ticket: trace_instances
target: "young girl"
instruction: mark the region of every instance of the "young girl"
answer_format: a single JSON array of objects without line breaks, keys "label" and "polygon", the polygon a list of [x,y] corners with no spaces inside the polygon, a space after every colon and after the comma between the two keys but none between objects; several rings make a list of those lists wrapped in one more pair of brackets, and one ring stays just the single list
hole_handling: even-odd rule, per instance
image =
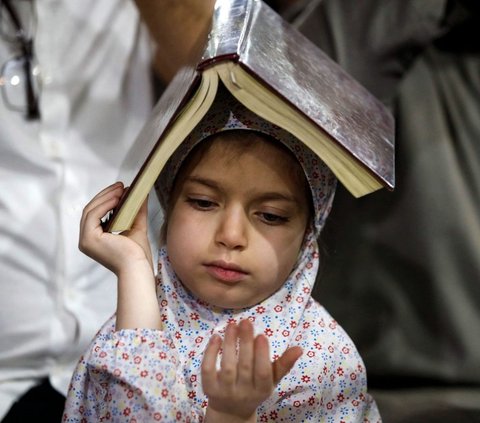
[{"label": "young girl", "polygon": [[155,279],[146,231],[146,205],[142,208],[131,230],[118,236],[103,232],[99,220],[118,203],[124,189],[120,182],[101,191],[85,208],[81,223],[80,249],[112,271],[118,276],[118,305],[116,315],[103,327],[78,365],[71,382],[64,418],[68,422],[123,421],[127,422],[172,421],[197,422],[367,422],[380,421],[376,404],[367,393],[365,368],[352,341],[311,294],[319,265],[318,237],[331,206],[336,182],[330,170],[302,143],[285,131],[266,122],[243,107],[225,92],[221,92],[207,115],[170,159],[157,182],[165,218],[158,264],[158,274]]}]

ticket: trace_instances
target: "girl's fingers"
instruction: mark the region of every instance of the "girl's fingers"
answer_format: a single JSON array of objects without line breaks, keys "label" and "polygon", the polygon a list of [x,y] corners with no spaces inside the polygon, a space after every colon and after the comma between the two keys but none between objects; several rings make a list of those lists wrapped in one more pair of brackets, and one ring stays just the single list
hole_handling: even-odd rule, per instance
[{"label": "girl's fingers", "polygon": [[[109,195],[117,190],[120,192],[124,192],[123,191],[123,183],[119,182],[117,182],[105,188],[94,196],[90,202],[85,206],[84,210],[88,211],[95,207],[97,203],[102,201],[102,200],[105,195]],[[122,189],[122,191],[119,190],[121,189]]]},{"label": "girl's fingers", "polygon": [[123,192],[123,183],[116,183],[106,188],[96,195],[85,207],[82,214],[81,223],[82,227],[88,220],[95,219],[95,228],[99,220],[102,217],[117,204]]},{"label": "girl's fingers", "polygon": [[252,323],[248,320],[242,320],[238,326],[239,342],[238,373],[237,378],[239,383],[246,384],[253,384],[254,356],[254,333]]},{"label": "girl's fingers", "polygon": [[123,191],[123,184],[117,183],[104,189],[91,200],[84,209],[82,215],[80,222],[79,242],[78,245],[80,251],[100,262],[108,268],[110,268],[98,255],[99,251],[96,246],[96,242],[100,236],[103,237],[104,233],[101,223],[101,218],[104,216],[117,205]]},{"label": "girl's fingers", "polygon": [[221,370],[219,373],[219,378],[222,383],[231,385],[236,382],[237,374],[237,340],[238,330],[237,325],[232,323],[227,326],[224,339],[221,363]]},{"label": "girl's fingers", "polygon": [[289,348],[284,352],[280,358],[273,363],[273,378],[275,385],[279,383],[282,378],[289,372],[297,360],[302,354],[302,350],[300,346],[295,346]]},{"label": "girl's fingers", "polygon": [[209,393],[216,388],[217,380],[217,375],[216,364],[218,353],[219,353],[222,341],[219,335],[214,334],[210,340],[205,351],[204,356],[201,367],[202,384],[204,389],[205,393]]},{"label": "girl's fingers", "polygon": [[[202,367],[202,378],[204,373],[211,383],[218,378],[219,383],[230,384],[238,383],[251,386],[266,392],[270,390],[291,370],[295,363],[302,354],[302,348],[298,346],[290,347],[276,360],[272,363],[270,357],[269,344],[267,338],[263,335],[254,336],[254,331],[251,322],[244,319],[239,325],[229,324],[226,329],[223,344],[219,335],[213,335],[205,351]],[[216,366],[216,360],[221,347],[223,348],[221,362],[221,370],[217,373]],[[237,340],[239,344],[239,350],[237,355]]]},{"label": "girl's fingers", "polygon": [[269,345],[267,338],[263,335],[259,335],[255,338],[254,349],[254,382],[255,388],[261,392],[270,392],[272,388],[273,384],[272,364],[270,360]]},{"label": "girl's fingers", "polygon": [[[291,369],[302,353],[302,349],[298,347],[292,347],[287,349],[277,361],[271,363],[268,339],[263,335],[254,336],[254,330],[250,321],[244,319],[239,325],[229,324],[226,329],[223,343],[219,335],[214,335],[207,346],[202,363],[201,370],[203,390],[209,398],[209,409],[218,411],[222,413],[231,413],[233,407],[238,415],[250,415],[249,409],[252,408],[252,413],[270,395],[277,384]],[[221,367],[218,372],[216,364],[220,348],[222,348]],[[237,343],[239,344],[237,355]]]}]

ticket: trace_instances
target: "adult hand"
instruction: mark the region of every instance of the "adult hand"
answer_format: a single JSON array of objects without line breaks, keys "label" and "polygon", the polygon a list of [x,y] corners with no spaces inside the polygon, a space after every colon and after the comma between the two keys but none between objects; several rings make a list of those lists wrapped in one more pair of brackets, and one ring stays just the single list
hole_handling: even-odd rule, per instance
[{"label": "adult hand", "polygon": [[206,42],[206,37],[210,29],[215,0],[164,0],[160,1],[144,0],[135,0],[136,5],[156,45],[156,53],[154,67],[158,76],[167,84],[181,67],[198,60]]}]

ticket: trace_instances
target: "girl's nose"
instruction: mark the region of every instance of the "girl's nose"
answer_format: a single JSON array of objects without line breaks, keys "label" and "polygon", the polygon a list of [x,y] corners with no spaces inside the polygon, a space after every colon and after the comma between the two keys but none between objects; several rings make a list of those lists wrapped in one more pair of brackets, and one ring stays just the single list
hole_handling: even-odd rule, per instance
[{"label": "girl's nose", "polygon": [[247,241],[248,219],[241,207],[236,208],[232,207],[224,210],[220,217],[215,236],[215,242],[229,249],[243,250],[247,245]]}]

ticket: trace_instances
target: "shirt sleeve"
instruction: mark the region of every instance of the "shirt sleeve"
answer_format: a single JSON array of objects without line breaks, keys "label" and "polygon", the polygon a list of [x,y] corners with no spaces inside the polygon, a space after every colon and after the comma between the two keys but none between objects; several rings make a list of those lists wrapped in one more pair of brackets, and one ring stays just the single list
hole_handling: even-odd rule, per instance
[{"label": "shirt sleeve", "polygon": [[[63,422],[132,421],[200,421],[204,419],[196,413],[190,404],[184,404],[189,399],[176,349],[172,341],[161,330],[143,329],[126,329],[114,332],[114,324],[110,321],[97,335],[86,353],[80,360],[74,373],[69,390]],[[186,410],[191,410],[186,417]]]}]

